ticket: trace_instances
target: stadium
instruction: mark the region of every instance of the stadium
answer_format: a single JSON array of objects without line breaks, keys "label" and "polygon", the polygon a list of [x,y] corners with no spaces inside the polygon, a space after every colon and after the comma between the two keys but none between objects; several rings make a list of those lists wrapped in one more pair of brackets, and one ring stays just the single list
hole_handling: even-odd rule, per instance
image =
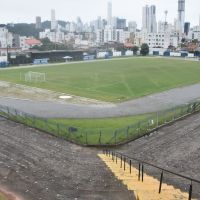
[{"label": "stadium", "polygon": [[200,90],[200,66],[196,59],[190,59],[155,57],[124,57],[112,59],[102,59],[91,61],[78,61],[56,64],[50,64],[4,68],[0,69],[0,125],[0,162],[0,185],[4,186],[1,193],[6,194],[12,191],[10,195],[20,199],[117,199],[150,199],[154,200],[161,199],[200,199],[199,183],[200,185],[199,164],[200,120],[199,116],[200,104],[199,94]]}]

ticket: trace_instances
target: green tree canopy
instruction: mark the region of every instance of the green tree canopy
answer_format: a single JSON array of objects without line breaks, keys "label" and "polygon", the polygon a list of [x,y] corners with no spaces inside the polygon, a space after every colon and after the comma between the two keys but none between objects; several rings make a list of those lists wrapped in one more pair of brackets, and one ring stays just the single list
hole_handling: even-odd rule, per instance
[{"label": "green tree canopy", "polygon": [[149,48],[148,44],[144,43],[143,45],[142,43],[140,54],[141,52],[141,55],[145,56],[149,54]]},{"label": "green tree canopy", "polygon": [[132,49],[132,50],[134,54],[135,55],[136,55],[138,50],[139,50],[139,47],[138,46],[134,46]]}]

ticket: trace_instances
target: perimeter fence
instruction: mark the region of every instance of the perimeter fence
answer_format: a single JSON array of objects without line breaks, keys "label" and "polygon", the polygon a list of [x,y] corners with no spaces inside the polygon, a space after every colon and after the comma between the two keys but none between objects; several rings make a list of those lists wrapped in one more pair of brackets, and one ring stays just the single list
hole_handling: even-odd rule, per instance
[{"label": "perimeter fence", "polygon": [[172,108],[167,110],[149,114],[147,118],[136,123],[131,124],[124,128],[113,131],[110,129],[102,129],[96,130],[90,128],[86,129],[72,126],[56,122],[51,119],[47,119],[34,116],[34,115],[23,112],[16,109],[5,106],[0,105],[0,115],[9,119],[26,125],[51,134],[55,136],[60,137],[74,143],[82,145],[91,146],[113,146],[126,143],[144,136],[148,135],[157,130],[161,127],[166,125],[186,116],[196,112],[200,111],[200,101],[196,101],[190,103]]}]

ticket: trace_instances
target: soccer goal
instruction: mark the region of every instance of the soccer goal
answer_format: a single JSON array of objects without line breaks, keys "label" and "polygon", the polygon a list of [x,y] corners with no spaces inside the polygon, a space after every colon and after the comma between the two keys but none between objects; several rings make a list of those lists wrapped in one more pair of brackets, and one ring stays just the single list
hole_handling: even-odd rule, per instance
[{"label": "soccer goal", "polygon": [[45,73],[31,72],[32,71],[25,73],[25,81],[28,82],[45,82],[46,80],[46,74]]}]

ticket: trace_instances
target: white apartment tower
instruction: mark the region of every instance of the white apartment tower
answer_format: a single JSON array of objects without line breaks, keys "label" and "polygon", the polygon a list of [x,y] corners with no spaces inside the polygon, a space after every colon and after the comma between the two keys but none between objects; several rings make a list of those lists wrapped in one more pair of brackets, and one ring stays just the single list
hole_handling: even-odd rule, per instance
[{"label": "white apartment tower", "polygon": [[180,34],[184,33],[184,29],[185,17],[185,0],[178,0],[178,27],[179,27],[178,29],[179,33],[182,33]]},{"label": "white apartment tower", "polygon": [[149,8],[147,4],[144,8],[143,6],[142,17],[142,29],[143,31],[147,31],[148,29],[148,22],[149,12]]},{"label": "white apartment tower", "polygon": [[150,6],[146,5],[147,6],[143,7],[142,23],[142,30],[149,33],[155,33],[157,32],[157,28],[156,13],[156,6],[152,5]]},{"label": "white apartment tower", "polygon": [[57,23],[56,18],[55,11],[53,8],[51,11],[51,28],[52,30],[56,30],[57,28]]},{"label": "white apartment tower", "polygon": [[107,25],[111,27],[112,25],[112,3],[110,0],[107,5]]}]

